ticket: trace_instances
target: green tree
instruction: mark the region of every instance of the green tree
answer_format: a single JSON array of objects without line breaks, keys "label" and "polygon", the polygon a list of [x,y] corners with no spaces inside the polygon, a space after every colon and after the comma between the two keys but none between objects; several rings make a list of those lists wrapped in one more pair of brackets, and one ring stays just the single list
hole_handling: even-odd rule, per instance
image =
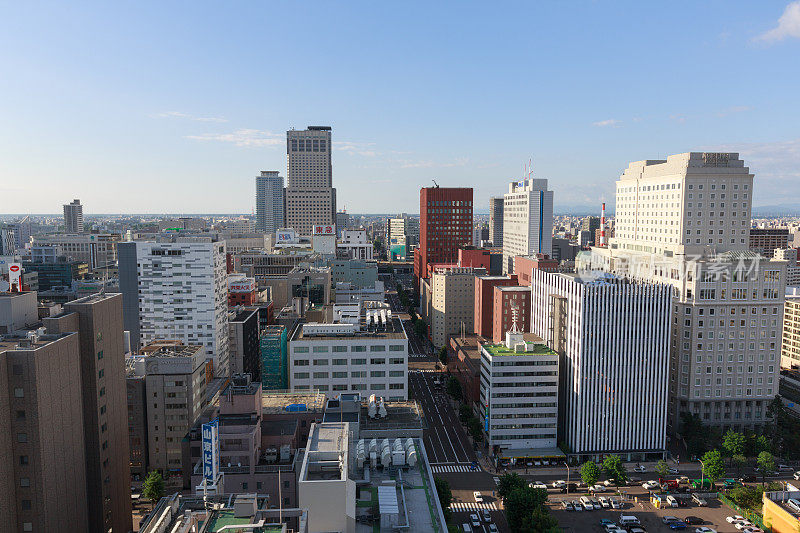
[{"label": "green tree", "polygon": [[156,470],[149,472],[144,482],[142,493],[144,497],[149,499],[154,503],[165,495],[165,488],[164,481],[160,473]]},{"label": "green tree", "polygon": [[773,448],[772,443],[767,436],[762,434],[757,436],[754,443],[754,451],[756,456],[765,451],[771,451]]},{"label": "green tree", "polygon": [[681,433],[686,443],[687,449],[690,455],[698,455],[706,451],[706,440],[707,434],[704,428],[701,420],[698,415],[688,412],[681,413]]},{"label": "green tree", "polygon": [[712,450],[705,453],[702,458],[703,470],[704,476],[710,479],[714,483],[723,476],[725,471],[724,464],[721,454],[718,450]]},{"label": "green tree", "polygon": [[742,455],[745,449],[746,439],[745,434],[737,432],[730,428],[727,433],[723,437],[722,446],[728,456],[732,457],[736,455]]},{"label": "green tree", "polygon": [[422,340],[427,339],[427,325],[425,320],[420,318],[414,322],[413,328],[416,336]]},{"label": "green tree", "polygon": [[473,412],[469,405],[464,403],[459,404],[459,417],[462,423],[467,424],[470,419],[474,417]]},{"label": "green tree", "polygon": [[448,380],[446,389],[448,394],[455,400],[458,401],[462,399],[463,395],[462,388],[460,382],[454,377],[450,377]]},{"label": "green tree", "polygon": [[537,507],[528,515],[523,518],[519,529],[520,533],[559,533],[562,531],[558,526],[558,521],[550,515],[548,508],[544,506]]},{"label": "green tree", "polygon": [[499,482],[497,488],[497,493],[499,497],[505,499],[515,490],[527,487],[525,479],[515,472],[505,474],[499,478]]},{"label": "green tree", "polygon": [[660,478],[664,478],[668,477],[669,473],[669,467],[667,463],[664,459],[660,459],[657,463],[655,467],[655,471],[659,476]]},{"label": "green tree", "polygon": [[505,497],[504,502],[507,520],[512,531],[520,531],[524,520],[530,516],[537,509],[542,508],[547,499],[547,493],[546,489],[536,489],[526,486],[515,489]]},{"label": "green tree", "polygon": [[742,467],[747,463],[747,459],[744,455],[738,454],[731,458],[732,463],[736,466],[738,476],[741,476]]},{"label": "green tree", "polygon": [[600,475],[600,469],[597,464],[592,461],[586,461],[581,467],[580,472],[582,481],[589,486],[596,484],[599,479]]},{"label": "green tree", "polygon": [[440,361],[443,365],[447,365],[448,363],[448,351],[446,346],[444,346],[440,349],[439,353],[439,357],[438,355]]},{"label": "green tree", "polygon": [[434,480],[437,493],[439,500],[443,510],[449,509],[450,505],[452,502],[452,493],[450,485],[448,481],[440,477],[435,477]]},{"label": "green tree", "polygon": [[767,473],[774,471],[776,466],[776,462],[774,456],[770,452],[766,451],[762,451],[757,458],[757,462],[762,478],[762,485],[764,485]]},{"label": "green tree", "polygon": [[625,484],[628,479],[627,472],[624,467],[622,460],[618,455],[609,455],[604,458],[603,465],[603,470],[608,478],[614,481],[615,485],[618,487]]}]

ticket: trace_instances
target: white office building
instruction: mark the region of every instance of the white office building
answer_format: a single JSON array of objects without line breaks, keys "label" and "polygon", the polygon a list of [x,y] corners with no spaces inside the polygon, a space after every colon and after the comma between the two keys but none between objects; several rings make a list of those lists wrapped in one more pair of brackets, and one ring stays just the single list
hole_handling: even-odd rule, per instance
[{"label": "white office building", "polygon": [[285,226],[285,218],[284,214],[285,204],[284,179],[280,176],[278,171],[261,171],[260,175],[256,177],[256,231],[263,233],[273,233],[277,230]]},{"label": "white office building", "polygon": [[287,185],[285,199],[285,225],[296,230],[302,235],[311,235],[313,225],[336,224],[336,190],[332,187],[331,138],[331,128],[327,126],[310,126],[305,130],[287,130]]},{"label": "white office building", "polygon": [[480,416],[490,449],[499,451],[499,456],[512,456],[511,450],[526,450],[523,455],[530,456],[551,455],[546,450],[555,450],[557,443],[559,364],[559,355],[546,346],[541,338],[535,335],[512,330],[507,332],[505,343],[497,344],[488,343],[481,345]]},{"label": "white office building", "polygon": [[173,237],[159,241],[135,241],[119,243],[119,267],[120,289],[123,294],[124,324],[126,330],[131,332],[131,340],[134,350],[158,339],[180,340],[184,343],[203,346],[206,358],[213,361],[215,375],[228,375],[229,366],[226,252],[225,242],[198,237]]},{"label": "white office building", "polygon": [[502,234],[503,260],[503,274],[513,273],[514,269],[513,261],[515,256],[535,256],[540,253],[552,255],[553,205],[553,192],[547,190],[548,184],[547,179],[526,179],[522,181],[509,183],[508,193],[504,195]]},{"label": "white office building", "polygon": [[398,318],[393,317],[387,304],[365,301],[356,310],[355,319],[336,323],[307,323],[296,328],[289,342],[290,387],[292,391],[317,390],[332,398],[344,392],[358,392],[363,398],[373,394],[392,400],[406,400],[408,396],[408,339]]},{"label": "white office building", "polygon": [[361,260],[372,260],[374,257],[374,250],[373,243],[369,240],[365,229],[352,229],[341,231],[341,235],[336,244],[336,248],[341,251],[344,256],[350,259]]},{"label": "white office building", "polygon": [[692,153],[671,155],[665,160],[650,160],[631,163],[617,183],[617,202],[614,237],[610,239],[608,248],[596,248],[577,262],[632,278],[672,285],[676,301],[673,309],[670,372],[670,423],[672,431],[679,431],[682,417],[695,414],[704,424],[716,426],[722,430],[759,431],[768,423],[767,405],[777,395],[787,261],[770,260],[748,250],[753,176],[736,153]]},{"label": "white office building", "polygon": [[662,284],[636,283],[604,273],[595,278],[550,273],[533,268],[531,280],[531,331],[546,340],[551,348],[562,355],[560,437],[573,453],[585,458],[611,453],[626,454],[628,460],[650,460],[663,455],[666,445],[670,328],[672,302],[671,287]]}]

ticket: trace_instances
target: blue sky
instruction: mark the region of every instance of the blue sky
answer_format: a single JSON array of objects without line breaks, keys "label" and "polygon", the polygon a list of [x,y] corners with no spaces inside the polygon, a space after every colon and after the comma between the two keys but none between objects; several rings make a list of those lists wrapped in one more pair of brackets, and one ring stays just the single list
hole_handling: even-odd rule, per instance
[{"label": "blue sky", "polygon": [[474,186],[478,208],[505,191],[508,181],[519,178],[531,157],[535,176],[550,179],[557,208],[612,201],[614,182],[630,160],[661,158],[684,150],[740,150],[756,176],[755,206],[800,201],[800,2],[773,2],[405,2],[58,2],[6,2],[0,24],[0,213],[56,213],[70,198],[81,198],[88,213],[133,212],[250,212],[254,204],[254,176],[261,170],[285,170],[285,130],[331,124],[335,143],[334,178],[340,206],[351,212],[418,212],[418,189],[436,179],[441,186]]}]

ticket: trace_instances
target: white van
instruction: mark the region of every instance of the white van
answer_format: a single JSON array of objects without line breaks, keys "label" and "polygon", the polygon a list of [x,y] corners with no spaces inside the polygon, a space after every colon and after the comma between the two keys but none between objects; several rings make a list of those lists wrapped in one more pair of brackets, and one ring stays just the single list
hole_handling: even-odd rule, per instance
[{"label": "white van", "polygon": [[672,507],[679,507],[678,501],[677,500],[674,496],[670,495],[669,494],[666,498],[667,503]]},{"label": "white van", "polygon": [[639,519],[633,515],[621,515],[618,521],[619,525],[624,527],[634,525],[639,525],[640,523]]},{"label": "white van", "polygon": [[594,509],[593,503],[592,502],[590,498],[586,496],[580,496],[580,501],[583,506],[585,510],[590,511]]},{"label": "white van", "polygon": [[787,505],[797,512],[800,512],[800,503],[797,499],[791,498],[786,501]]}]

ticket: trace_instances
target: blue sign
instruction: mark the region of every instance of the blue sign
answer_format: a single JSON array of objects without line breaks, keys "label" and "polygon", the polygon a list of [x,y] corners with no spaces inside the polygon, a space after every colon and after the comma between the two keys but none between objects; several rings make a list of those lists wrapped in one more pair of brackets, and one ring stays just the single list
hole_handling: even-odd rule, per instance
[{"label": "blue sign", "polygon": [[208,423],[202,425],[202,448],[203,476],[205,480],[212,483],[216,481],[217,476],[219,469],[219,451],[218,428],[218,420],[216,419]]}]

